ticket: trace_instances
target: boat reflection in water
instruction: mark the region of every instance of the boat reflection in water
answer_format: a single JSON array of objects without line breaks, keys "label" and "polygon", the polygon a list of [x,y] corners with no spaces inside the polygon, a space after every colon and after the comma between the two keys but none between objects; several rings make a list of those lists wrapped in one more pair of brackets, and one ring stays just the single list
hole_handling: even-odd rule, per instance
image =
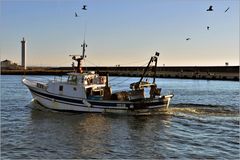
[{"label": "boat reflection in water", "polygon": [[[58,152],[63,151],[66,158],[69,150],[69,157],[74,158],[98,158],[102,157],[115,158],[119,156],[122,157],[131,157],[131,154],[137,154],[131,151],[143,151],[150,148],[149,144],[143,144],[148,138],[152,138],[159,134],[160,136],[171,123],[171,115],[145,116],[125,116],[117,114],[106,114],[84,113],[80,114],[64,112],[58,112],[44,108],[40,104],[33,100],[28,106],[33,108],[31,112],[31,126],[36,128],[31,128],[32,141],[39,141],[39,143],[32,146],[42,150],[41,146],[47,146],[47,152],[52,149],[52,153],[57,148]],[[47,136],[48,140],[40,141],[36,139],[45,139]],[[157,117],[159,123],[154,123]]]}]

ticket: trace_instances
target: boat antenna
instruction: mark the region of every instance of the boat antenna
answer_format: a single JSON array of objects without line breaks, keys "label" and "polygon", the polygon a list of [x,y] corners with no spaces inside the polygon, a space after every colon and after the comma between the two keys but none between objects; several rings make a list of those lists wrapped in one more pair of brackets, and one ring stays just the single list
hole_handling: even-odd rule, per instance
[{"label": "boat antenna", "polygon": [[87,5],[84,4],[82,8],[83,12],[83,14],[85,14],[84,19],[83,17],[84,21],[84,30],[83,34],[84,32],[83,39],[83,44],[81,44],[82,50],[82,57],[81,55],[83,61],[86,57],[85,52],[87,45],[85,41],[86,37],[87,24],[86,20],[87,22],[86,18],[87,20],[86,15],[85,11],[86,13],[87,10]]},{"label": "boat antenna", "polygon": [[[84,35],[83,44],[81,44],[82,50],[82,55],[68,55],[71,56],[73,60],[77,61],[77,67],[74,66],[74,63],[72,63],[73,69],[74,67],[75,72],[79,73],[83,73],[82,65],[82,61],[86,58],[85,52],[87,45],[85,41],[86,29],[86,18],[84,22],[85,23],[84,28]],[[83,5],[83,6],[82,10],[86,11],[87,9],[87,7],[86,9],[87,5]],[[77,15],[75,11],[75,16],[75,17],[79,17],[77,16],[76,15]]]},{"label": "boat antenna", "polygon": [[87,22],[86,14],[87,12],[86,13],[87,9],[87,5],[84,4],[82,8],[84,16],[83,21],[84,19],[84,30],[83,34],[84,32],[83,39],[84,37],[83,42],[84,43],[80,46],[83,47],[82,55],[83,59],[86,57],[85,54],[85,49],[87,46],[87,44],[85,42],[86,36]]}]

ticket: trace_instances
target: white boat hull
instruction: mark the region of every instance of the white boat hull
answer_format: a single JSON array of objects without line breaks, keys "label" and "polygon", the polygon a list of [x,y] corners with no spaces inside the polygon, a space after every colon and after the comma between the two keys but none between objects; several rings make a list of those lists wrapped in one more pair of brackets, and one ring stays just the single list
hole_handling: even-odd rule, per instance
[{"label": "white boat hull", "polygon": [[174,95],[171,95],[160,97],[154,99],[150,99],[139,102],[126,101],[106,100],[95,100],[83,99],[75,97],[68,97],[66,96],[53,94],[46,91],[40,88],[36,87],[31,82],[27,80],[23,80],[23,82],[29,89],[33,97],[33,99],[40,103],[43,106],[50,109],[59,111],[80,112],[104,113],[110,113],[143,114],[154,114],[160,111],[166,110],[168,108],[170,101],[173,96]]}]

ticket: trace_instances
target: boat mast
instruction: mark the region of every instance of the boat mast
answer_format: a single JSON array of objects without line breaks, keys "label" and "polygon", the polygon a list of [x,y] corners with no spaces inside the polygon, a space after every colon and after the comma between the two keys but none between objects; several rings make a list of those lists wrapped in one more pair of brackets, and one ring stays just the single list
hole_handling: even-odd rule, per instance
[{"label": "boat mast", "polygon": [[73,60],[77,61],[77,67],[74,66],[74,62],[73,64],[74,70],[78,73],[83,73],[82,65],[82,61],[86,58],[85,51],[86,46],[87,48],[87,44],[85,42],[85,40],[84,40],[82,45],[80,46],[83,48],[82,53],[82,55],[71,55]]},{"label": "boat mast", "polygon": [[83,59],[86,58],[85,53],[85,49],[87,46],[87,44],[85,42],[85,37],[83,43],[81,46],[83,48],[82,52],[82,56],[81,56]]}]

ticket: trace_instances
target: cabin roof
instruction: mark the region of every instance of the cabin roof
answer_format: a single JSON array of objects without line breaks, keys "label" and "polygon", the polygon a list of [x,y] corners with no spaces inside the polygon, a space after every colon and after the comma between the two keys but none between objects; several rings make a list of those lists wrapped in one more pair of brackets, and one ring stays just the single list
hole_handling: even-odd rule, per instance
[{"label": "cabin roof", "polygon": [[95,74],[95,72],[94,71],[90,71],[86,73],[75,73],[77,72],[66,73],[69,75],[81,76],[84,75]]}]

